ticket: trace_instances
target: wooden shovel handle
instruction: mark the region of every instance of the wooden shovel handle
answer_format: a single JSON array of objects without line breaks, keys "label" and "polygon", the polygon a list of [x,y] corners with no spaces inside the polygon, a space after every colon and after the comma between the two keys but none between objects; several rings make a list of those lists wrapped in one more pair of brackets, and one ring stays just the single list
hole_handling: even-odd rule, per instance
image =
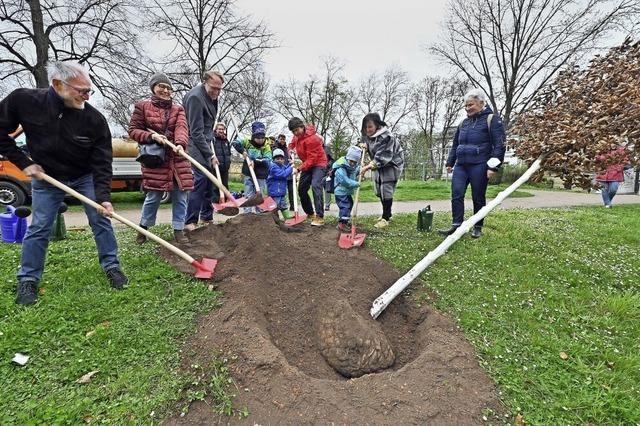
[{"label": "wooden shovel handle", "polygon": [[[172,252],[190,263],[194,262],[195,259],[183,251],[157,236],[125,218],[115,213],[110,214],[111,217],[141,233],[142,234],[160,244]],[[73,189],[42,172],[42,178],[47,182],[99,211],[104,209],[104,207]]]},{"label": "wooden shovel handle", "polygon": [[[355,226],[356,222],[358,205],[359,201],[359,196],[362,179],[362,173],[359,173],[359,177],[358,179],[359,185],[356,190],[356,194],[354,202],[354,208],[352,214],[352,227],[355,231]],[[360,165],[360,171],[361,171],[364,165],[364,161],[365,153],[364,149],[362,149],[362,153]]]},{"label": "wooden shovel handle", "polygon": [[[218,164],[215,164],[215,169],[218,180],[222,183],[220,170]],[[220,191],[223,193],[220,196],[220,200],[223,204],[224,202],[225,198],[225,194],[224,191]]]},{"label": "wooden shovel handle", "polygon": [[255,189],[256,193],[261,193],[261,189],[260,188],[259,183],[255,174],[253,162],[253,161],[252,159],[251,161],[245,151],[243,154],[247,163]]},{"label": "wooden shovel handle", "polygon": [[[298,211],[298,192],[296,175],[295,171],[292,171],[292,182],[294,206],[294,211],[297,215]],[[295,165],[295,157],[293,152],[291,152],[291,159],[294,163]]]}]

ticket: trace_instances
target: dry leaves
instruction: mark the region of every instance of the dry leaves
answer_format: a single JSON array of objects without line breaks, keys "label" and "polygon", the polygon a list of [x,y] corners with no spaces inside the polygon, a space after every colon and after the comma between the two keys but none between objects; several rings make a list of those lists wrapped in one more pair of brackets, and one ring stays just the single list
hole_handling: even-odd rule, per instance
[{"label": "dry leaves", "polygon": [[93,376],[99,372],[99,370],[95,370],[85,374],[75,381],[76,383],[81,384],[86,384],[90,382]]},{"label": "dry leaves", "polygon": [[560,354],[559,355],[562,360],[567,360],[569,357],[567,353],[565,352],[560,352]]},{"label": "dry leaves", "polygon": [[525,426],[526,424],[522,415],[520,414],[518,414],[515,418],[515,424],[518,426]]}]

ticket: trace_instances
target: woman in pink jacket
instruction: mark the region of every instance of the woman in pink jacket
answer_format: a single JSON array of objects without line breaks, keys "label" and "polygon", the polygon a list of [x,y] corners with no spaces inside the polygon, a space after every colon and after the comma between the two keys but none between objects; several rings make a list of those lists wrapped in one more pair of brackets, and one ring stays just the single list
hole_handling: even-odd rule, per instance
[{"label": "woman in pink jacket", "polygon": [[621,146],[605,154],[599,155],[595,158],[602,171],[598,173],[595,179],[601,188],[601,194],[605,208],[611,208],[613,199],[617,192],[620,182],[624,181],[624,166],[629,163],[629,158],[624,148]]}]

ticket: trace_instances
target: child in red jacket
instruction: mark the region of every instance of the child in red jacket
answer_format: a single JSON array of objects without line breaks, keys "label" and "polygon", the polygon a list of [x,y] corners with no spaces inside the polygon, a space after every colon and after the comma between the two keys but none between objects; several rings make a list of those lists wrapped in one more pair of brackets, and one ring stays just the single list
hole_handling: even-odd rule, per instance
[{"label": "child in red jacket", "polygon": [[[321,226],[325,223],[324,219],[323,180],[326,174],[327,158],[323,146],[323,142],[319,135],[316,134],[314,125],[309,125],[305,126],[303,122],[300,118],[295,117],[288,121],[289,130],[295,135],[288,147],[296,152],[302,163],[294,172],[300,174],[298,189],[300,199],[303,210],[312,220],[311,225],[316,226]],[[314,199],[312,204],[308,191],[311,187]]]}]

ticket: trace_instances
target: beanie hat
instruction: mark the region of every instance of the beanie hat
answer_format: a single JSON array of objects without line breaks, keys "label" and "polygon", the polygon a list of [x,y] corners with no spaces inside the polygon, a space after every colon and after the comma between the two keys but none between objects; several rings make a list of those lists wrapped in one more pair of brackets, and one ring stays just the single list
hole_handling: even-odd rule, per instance
[{"label": "beanie hat", "polygon": [[257,121],[252,123],[251,127],[252,133],[252,137],[264,137],[266,134],[266,128],[264,124],[261,122]]},{"label": "beanie hat", "polygon": [[293,118],[288,121],[288,126],[289,130],[293,132],[293,130],[300,127],[304,128],[304,124],[302,120],[300,118],[296,117]]},{"label": "beanie hat", "polygon": [[284,151],[281,149],[278,148],[274,150],[273,149],[272,156],[274,158],[279,157],[277,156],[285,157]]},{"label": "beanie hat", "polygon": [[359,162],[361,159],[362,152],[361,148],[360,148],[356,146],[350,146],[347,151],[346,158],[348,160]]},{"label": "beanie hat", "polygon": [[159,84],[160,83],[164,83],[170,86],[172,86],[171,82],[167,76],[165,74],[161,73],[156,73],[150,78],[149,85],[150,87],[152,92],[153,92],[155,85]]}]

